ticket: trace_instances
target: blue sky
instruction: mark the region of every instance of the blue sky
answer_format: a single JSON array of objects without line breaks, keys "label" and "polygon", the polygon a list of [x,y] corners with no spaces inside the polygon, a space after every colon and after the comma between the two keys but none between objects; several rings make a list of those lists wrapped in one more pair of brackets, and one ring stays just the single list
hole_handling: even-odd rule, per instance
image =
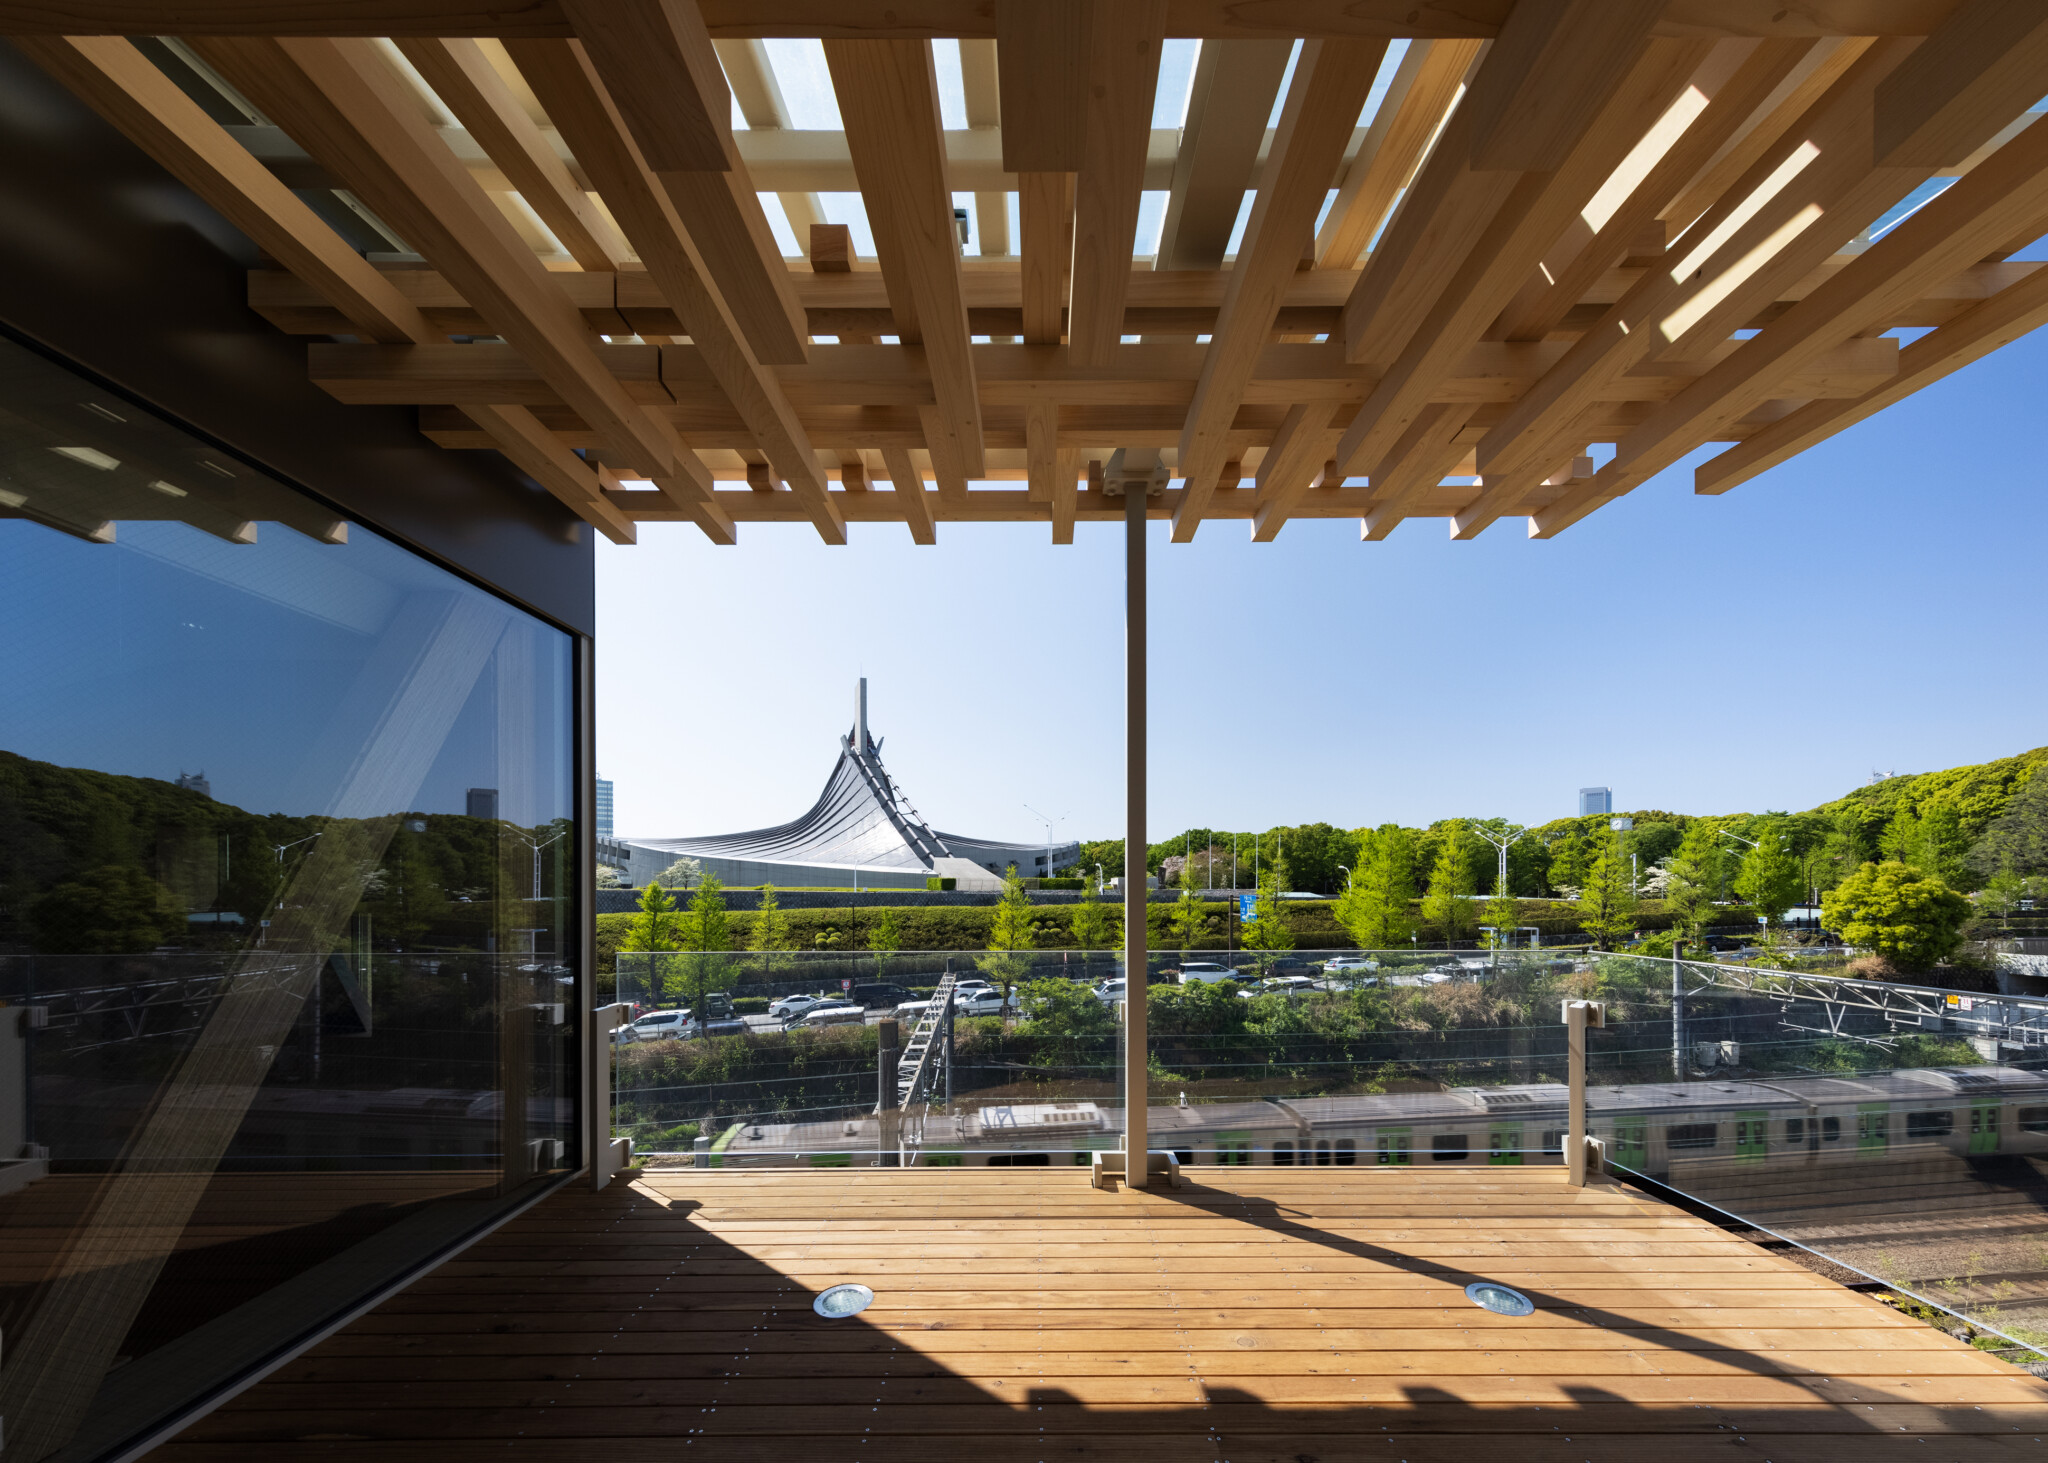
[{"label": "blue sky", "polygon": [[[1573,812],[1580,785],[1612,785],[1618,807],[1704,812],[1812,806],[1885,771],[1918,771],[1994,758],[2048,742],[2048,687],[2034,667],[2043,623],[2043,546],[2048,543],[2041,392],[2048,379],[2048,335],[2034,335],[1719,499],[1693,495],[1690,459],[1549,543],[1528,540],[1518,519],[1458,545],[1440,520],[1410,521],[1382,544],[1360,544],[1355,521],[1293,523],[1273,545],[1251,545],[1242,526],[1208,525],[1189,547],[1152,535],[1152,837],[1193,826],[1262,827],[1320,818],[1346,825],[1499,814],[1528,824]],[[952,832],[1044,837],[1026,804],[1065,819],[1059,836],[1115,836],[1121,820],[1121,526],[1081,524],[1073,548],[1052,548],[1038,526],[941,527],[938,547],[917,549],[900,526],[854,526],[849,549],[830,549],[798,526],[744,526],[738,549],[716,549],[684,526],[648,526],[636,548],[599,543],[599,762],[617,786],[619,832],[639,836],[711,833],[774,824],[807,809],[829,770],[862,673],[890,767],[928,819]]]}]

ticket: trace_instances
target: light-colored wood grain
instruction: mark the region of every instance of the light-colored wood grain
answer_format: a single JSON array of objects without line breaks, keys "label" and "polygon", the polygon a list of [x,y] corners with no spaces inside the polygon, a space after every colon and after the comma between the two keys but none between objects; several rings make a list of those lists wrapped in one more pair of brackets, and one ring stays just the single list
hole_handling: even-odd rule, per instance
[{"label": "light-colored wood grain", "polygon": [[[2048,1386],[1890,1309],[1602,1179],[1574,1192],[1550,1169],[1432,1172],[1196,1169],[1172,1196],[1088,1191],[1079,1170],[656,1171],[602,1193],[559,1194],[193,1427],[156,1455],[160,1463],[251,1463],[307,1441],[365,1460],[517,1455],[650,1459],[701,1449],[763,1463],[875,1452],[894,1458],[1470,1457],[1498,1450],[1542,1460],[1766,1456],[1829,1459],[1998,1457],[2048,1423]],[[809,1308],[818,1289],[842,1279],[866,1280],[877,1298],[857,1319],[824,1323]],[[1479,1310],[1462,1293],[1475,1274],[1517,1286],[1538,1303],[1524,1320]],[[1414,1228],[1469,1237],[1457,1255],[1432,1254]],[[1555,1255],[1561,1234],[1584,1235],[1576,1256]],[[1649,1235],[1686,1254],[1641,1253]]]},{"label": "light-colored wood grain", "polygon": [[1069,339],[1075,355],[1087,364],[1104,364],[1115,355],[1123,330],[1124,293],[1133,252],[1166,14],[1165,0],[1089,0],[1084,45],[1064,63],[1087,78],[1081,99],[1081,153],[1077,173]]},{"label": "light-colored wood grain", "polygon": [[829,42],[825,49],[856,169],[860,177],[898,335],[905,345],[920,345],[933,387],[932,407],[924,413],[927,443],[942,496],[964,496],[967,478],[983,472],[982,422],[961,277],[961,250],[945,174],[937,88],[931,48],[922,42]]}]

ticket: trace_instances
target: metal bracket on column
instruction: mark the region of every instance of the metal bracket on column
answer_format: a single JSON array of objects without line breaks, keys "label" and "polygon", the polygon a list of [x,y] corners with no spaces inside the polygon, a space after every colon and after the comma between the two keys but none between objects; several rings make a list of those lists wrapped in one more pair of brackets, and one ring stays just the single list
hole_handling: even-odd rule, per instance
[{"label": "metal bracket on column", "polygon": [[610,1120],[613,1083],[613,1033],[631,1018],[631,1007],[623,1002],[596,1007],[593,1013],[594,1034],[600,1044],[596,1063],[598,1082],[591,1117],[591,1162],[593,1189],[603,1189],[613,1176],[632,1165],[632,1139],[612,1137]]},{"label": "metal bracket on column", "polygon": [[1102,476],[1102,492],[1105,498],[1124,498],[1128,485],[1138,484],[1149,499],[1162,496],[1172,476],[1164,463],[1158,460],[1157,448],[1128,449],[1119,447],[1104,464]]},{"label": "metal bracket on column", "polygon": [[[1100,1189],[1106,1187],[1106,1180],[1112,1178],[1123,1180],[1128,1172],[1128,1154],[1121,1150],[1099,1150],[1094,1153],[1090,1180],[1091,1186]],[[1182,1186],[1178,1156],[1171,1151],[1151,1150],[1146,1155],[1146,1176],[1165,1175],[1169,1187],[1178,1188]]]}]

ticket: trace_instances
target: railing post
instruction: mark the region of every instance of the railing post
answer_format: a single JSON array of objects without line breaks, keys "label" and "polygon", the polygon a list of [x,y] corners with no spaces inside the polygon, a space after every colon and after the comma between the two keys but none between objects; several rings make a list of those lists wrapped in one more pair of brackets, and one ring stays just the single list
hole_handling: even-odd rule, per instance
[{"label": "railing post", "polygon": [[1606,1003],[1570,1000],[1562,1003],[1561,1016],[1568,1029],[1568,1132],[1565,1147],[1568,1185],[1582,1188],[1586,1181],[1590,1156],[1595,1172],[1601,1167],[1598,1146],[1587,1137],[1585,1103],[1586,1069],[1586,1031],[1589,1025],[1605,1027]]},{"label": "railing post", "polygon": [[1681,944],[1674,937],[1672,967],[1672,1081],[1682,1082],[1686,1079],[1685,1057],[1683,969],[1680,954]]},{"label": "railing post", "polygon": [[588,1134],[591,1176],[594,1191],[605,1188],[614,1174],[631,1163],[631,1139],[614,1139],[612,1132],[612,1115],[614,1088],[614,1043],[612,1033],[627,1022],[632,1008],[623,1002],[594,1008],[592,1026],[596,1047],[591,1064],[595,1079]]},{"label": "railing post", "polygon": [[899,1094],[900,1037],[898,1023],[891,1018],[878,1023],[878,1105],[879,1127],[877,1167],[901,1167],[900,1134],[901,1116]]}]

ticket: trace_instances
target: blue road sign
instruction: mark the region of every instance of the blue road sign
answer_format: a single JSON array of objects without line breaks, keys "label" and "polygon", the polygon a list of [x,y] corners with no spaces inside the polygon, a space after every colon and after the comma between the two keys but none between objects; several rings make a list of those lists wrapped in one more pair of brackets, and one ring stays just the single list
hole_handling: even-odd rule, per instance
[{"label": "blue road sign", "polygon": [[1239,901],[1239,916],[1241,920],[1248,921],[1255,919],[1255,911],[1256,895],[1248,894],[1241,894],[1237,897]]}]

